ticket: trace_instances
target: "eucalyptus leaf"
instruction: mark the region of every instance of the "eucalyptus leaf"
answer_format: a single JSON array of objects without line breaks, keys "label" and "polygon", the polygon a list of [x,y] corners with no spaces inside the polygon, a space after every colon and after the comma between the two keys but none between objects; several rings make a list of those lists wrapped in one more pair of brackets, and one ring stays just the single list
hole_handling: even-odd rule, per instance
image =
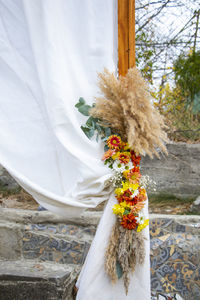
[{"label": "eucalyptus leaf", "polygon": [[109,148],[106,144],[104,147],[104,150],[105,152],[109,150]]},{"label": "eucalyptus leaf", "polygon": [[84,98],[80,97],[79,100],[79,102],[74,106],[78,108],[81,106],[85,104],[85,102]]},{"label": "eucalyptus leaf", "polygon": [[105,127],[105,133],[106,137],[109,137],[111,134],[111,129],[109,127]]},{"label": "eucalyptus leaf", "polygon": [[86,136],[90,139],[90,128],[82,126],[81,127],[82,131],[84,132]]},{"label": "eucalyptus leaf", "polygon": [[118,278],[119,280],[123,275],[123,271],[121,266],[119,262],[117,260],[116,263],[116,270]]},{"label": "eucalyptus leaf", "polygon": [[94,121],[93,122],[93,118],[94,117],[90,116],[87,121],[86,124],[88,127],[93,127]]},{"label": "eucalyptus leaf", "polygon": [[92,138],[94,135],[95,131],[92,127],[89,131],[89,138]]},{"label": "eucalyptus leaf", "polygon": [[91,108],[91,106],[87,105],[82,105],[78,107],[79,112],[86,116],[89,116],[89,111]]},{"label": "eucalyptus leaf", "polygon": [[101,133],[102,135],[102,127],[98,124],[96,124],[96,129],[100,135]]}]

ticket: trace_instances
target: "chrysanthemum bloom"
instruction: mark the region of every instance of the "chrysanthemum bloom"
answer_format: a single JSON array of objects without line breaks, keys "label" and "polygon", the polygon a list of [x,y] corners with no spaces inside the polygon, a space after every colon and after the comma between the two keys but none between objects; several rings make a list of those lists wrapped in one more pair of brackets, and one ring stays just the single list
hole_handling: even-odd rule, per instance
[{"label": "chrysanthemum bloom", "polygon": [[120,148],[121,146],[121,138],[119,136],[115,135],[111,135],[107,140],[107,144],[110,149],[116,149],[116,150]]},{"label": "chrysanthemum bloom", "polygon": [[131,214],[126,215],[125,214],[122,218],[121,224],[123,227],[128,229],[131,230],[136,228],[138,224],[136,218],[133,214],[129,213]]},{"label": "chrysanthemum bloom", "polygon": [[138,199],[139,202],[144,201],[148,198],[147,197],[145,189],[141,188],[139,188],[139,193],[138,197],[137,195]]},{"label": "chrysanthemum bloom", "polygon": [[139,186],[139,184],[138,183],[134,184],[133,184],[128,181],[124,181],[126,182],[122,181],[122,183],[123,189],[122,187],[123,192],[127,190],[128,189],[133,190],[137,190]]},{"label": "chrysanthemum bloom", "polygon": [[141,156],[137,155],[139,156],[136,155],[134,151],[131,150],[130,154],[131,152],[131,158],[132,162],[135,166],[139,165],[141,160]]},{"label": "chrysanthemum bloom", "polygon": [[126,200],[127,202],[128,203],[132,206],[136,205],[139,201],[140,203],[140,198],[139,200],[138,196],[136,196],[132,198],[128,200],[129,199]]},{"label": "chrysanthemum bloom", "polygon": [[129,179],[130,182],[132,183],[136,183],[140,180],[139,179],[141,176],[139,169],[139,167],[135,167],[133,168],[128,172],[125,174],[126,178]]},{"label": "chrysanthemum bloom", "polygon": [[120,152],[118,151],[116,152],[115,150],[111,150],[114,151],[114,155],[112,155],[112,159],[114,160],[118,159],[118,158],[120,154]]},{"label": "chrysanthemum bloom", "polygon": [[144,208],[145,203],[143,202],[138,202],[138,203],[131,207],[131,213],[137,213],[142,209]]},{"label": "chrysanthemum bloom", "polygon": [[115,154],[115,150],[113,150],[109,149],[109,150],[105,152],[102,158],[103,162],[104,161],[108,159],[114,155]]},{"label": "chrysanthemum bloom", "polygon": [[146,190],[143,188],[139,188],[139,193],[142,195],[146,195]]},{"label": "chrysanthemum bloom", "polygon": [[122,216],[124,212],[125,208],[119,204],[115,204],[113,207],[113,213],[119,215],[121,215]]},{"label": "chrysanthemum bloom", "polygon": [[128,143],[124,142],[122,142],[121,145],[121,149],[123,149],[125,151],[130,149],[130,147]]},{"label": "chrysanthemum bloom", "polygon": [[140,224],[137,229],[137,232],[139,232],[149,225],[149,219],[146,219],[143,224]]},{"label": "chrysanthemum bloom", "polygon": [[126,201],[128,204],[131,200],[132,202],[132,197],[130,196],[134,195],[132,193],[129,189],[127,190],[121,195],[117,197],[117,200],[120,202]]},{"label": "chrysanthemum bloom", "polygon": [[118,160],[121,162],[119,163],[126,164],[130,161],[130,157],[128,152],[124,152],[119,154],[118,159]]}]

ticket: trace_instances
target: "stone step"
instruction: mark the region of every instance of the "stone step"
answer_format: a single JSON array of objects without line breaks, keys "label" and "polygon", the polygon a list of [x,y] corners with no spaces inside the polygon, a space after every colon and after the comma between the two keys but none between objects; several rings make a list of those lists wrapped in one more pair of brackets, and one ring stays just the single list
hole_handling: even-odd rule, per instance
[{"label": "stone step", "polygon": [[72,235],[65,234],[65,236],[48,235],[48,233],[44,231],[42,232],[26,231],[28,232],[24,232],[22,240],[22,255],[24,259],[36,259],[40,261],[50,261],[61,264],[74,264],[79,265],[83,263],[90,247],[91,237],[88,241],[81,238],[79,241],[75,235],[74,239]]},{"label": "stone step", "polygon": [[0,222],[0,238],[1,242],[0,247],[0,260],[9,260],[32,259],[40,261],[54,261],[55,263],[68,264],[83,264],[96,230],[96,226],[92,225],[85,226],[73,224],[50,224],[52,223],[44,224],[18,224],[11,222]]},{"label": "stone step", "polygon": [[63,265],[47,262],[43,262],[39,263],[35,261],[24,261],[0,261],[0,300],[73,300],[72,291],[80,269],[79,267],[72,265]]}]

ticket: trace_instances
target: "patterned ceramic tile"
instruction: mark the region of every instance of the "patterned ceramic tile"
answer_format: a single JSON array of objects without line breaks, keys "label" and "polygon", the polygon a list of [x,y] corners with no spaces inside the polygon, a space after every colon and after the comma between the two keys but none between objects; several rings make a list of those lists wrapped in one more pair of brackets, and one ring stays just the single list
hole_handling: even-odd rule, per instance
[{"label": "patterned ceramic tile", "polygon": [[67,264],[82,264],[84,260],[89,248],[89,244],[86,242],[68,241],[66,240],[33,233],[31,232],[25,232],[23,239],[23,243],[22,252],[25,259],[34,259],[36,258],[42,261],[54,261],[58,263]]},{"label": "patterned ceramic tile", "polygon": [[154,219],[151,223],[150,227],[151,245],[151,274],[152,296],[152,300],[157,300],[164,299],[169,300],[173,299],[180,300],[178,299],[191,300],[200,300],[200,243],[200,236],[199,227],[195,226],[180,224],[169,219]]}]

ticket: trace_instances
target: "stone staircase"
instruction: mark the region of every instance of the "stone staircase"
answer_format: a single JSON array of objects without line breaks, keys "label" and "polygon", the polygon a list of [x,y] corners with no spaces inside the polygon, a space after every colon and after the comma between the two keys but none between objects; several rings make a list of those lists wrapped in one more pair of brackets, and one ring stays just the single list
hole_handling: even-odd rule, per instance
[{"label": "stone staircase", "polygon": [[[0,209],[0,300],[73,300],[73,288],[76,280],[86,256],[95,232],[97,224],[101,216],[101,212],[89,211],[79,218],[63,218],[46,211],[41,212],[9,209]],[[200,300],[200,257],[199,253],[200,245],[200,216],[185,216],[151,215],[150,227],[151,243],[151,272],[152,300],[167,300],[172,299],[183,300]]]},{"label": "stone staircase", "polygon": [[66,220],[58,217],[48,212],[40,212],[5,209],[1,209],[0,212],[0,294],[0,300],[73,300],[73,288],[81,267],[84,261],[96,230],[96,224],[99,218],[92,213],[93,216],[87,216],[73,220]]}]

